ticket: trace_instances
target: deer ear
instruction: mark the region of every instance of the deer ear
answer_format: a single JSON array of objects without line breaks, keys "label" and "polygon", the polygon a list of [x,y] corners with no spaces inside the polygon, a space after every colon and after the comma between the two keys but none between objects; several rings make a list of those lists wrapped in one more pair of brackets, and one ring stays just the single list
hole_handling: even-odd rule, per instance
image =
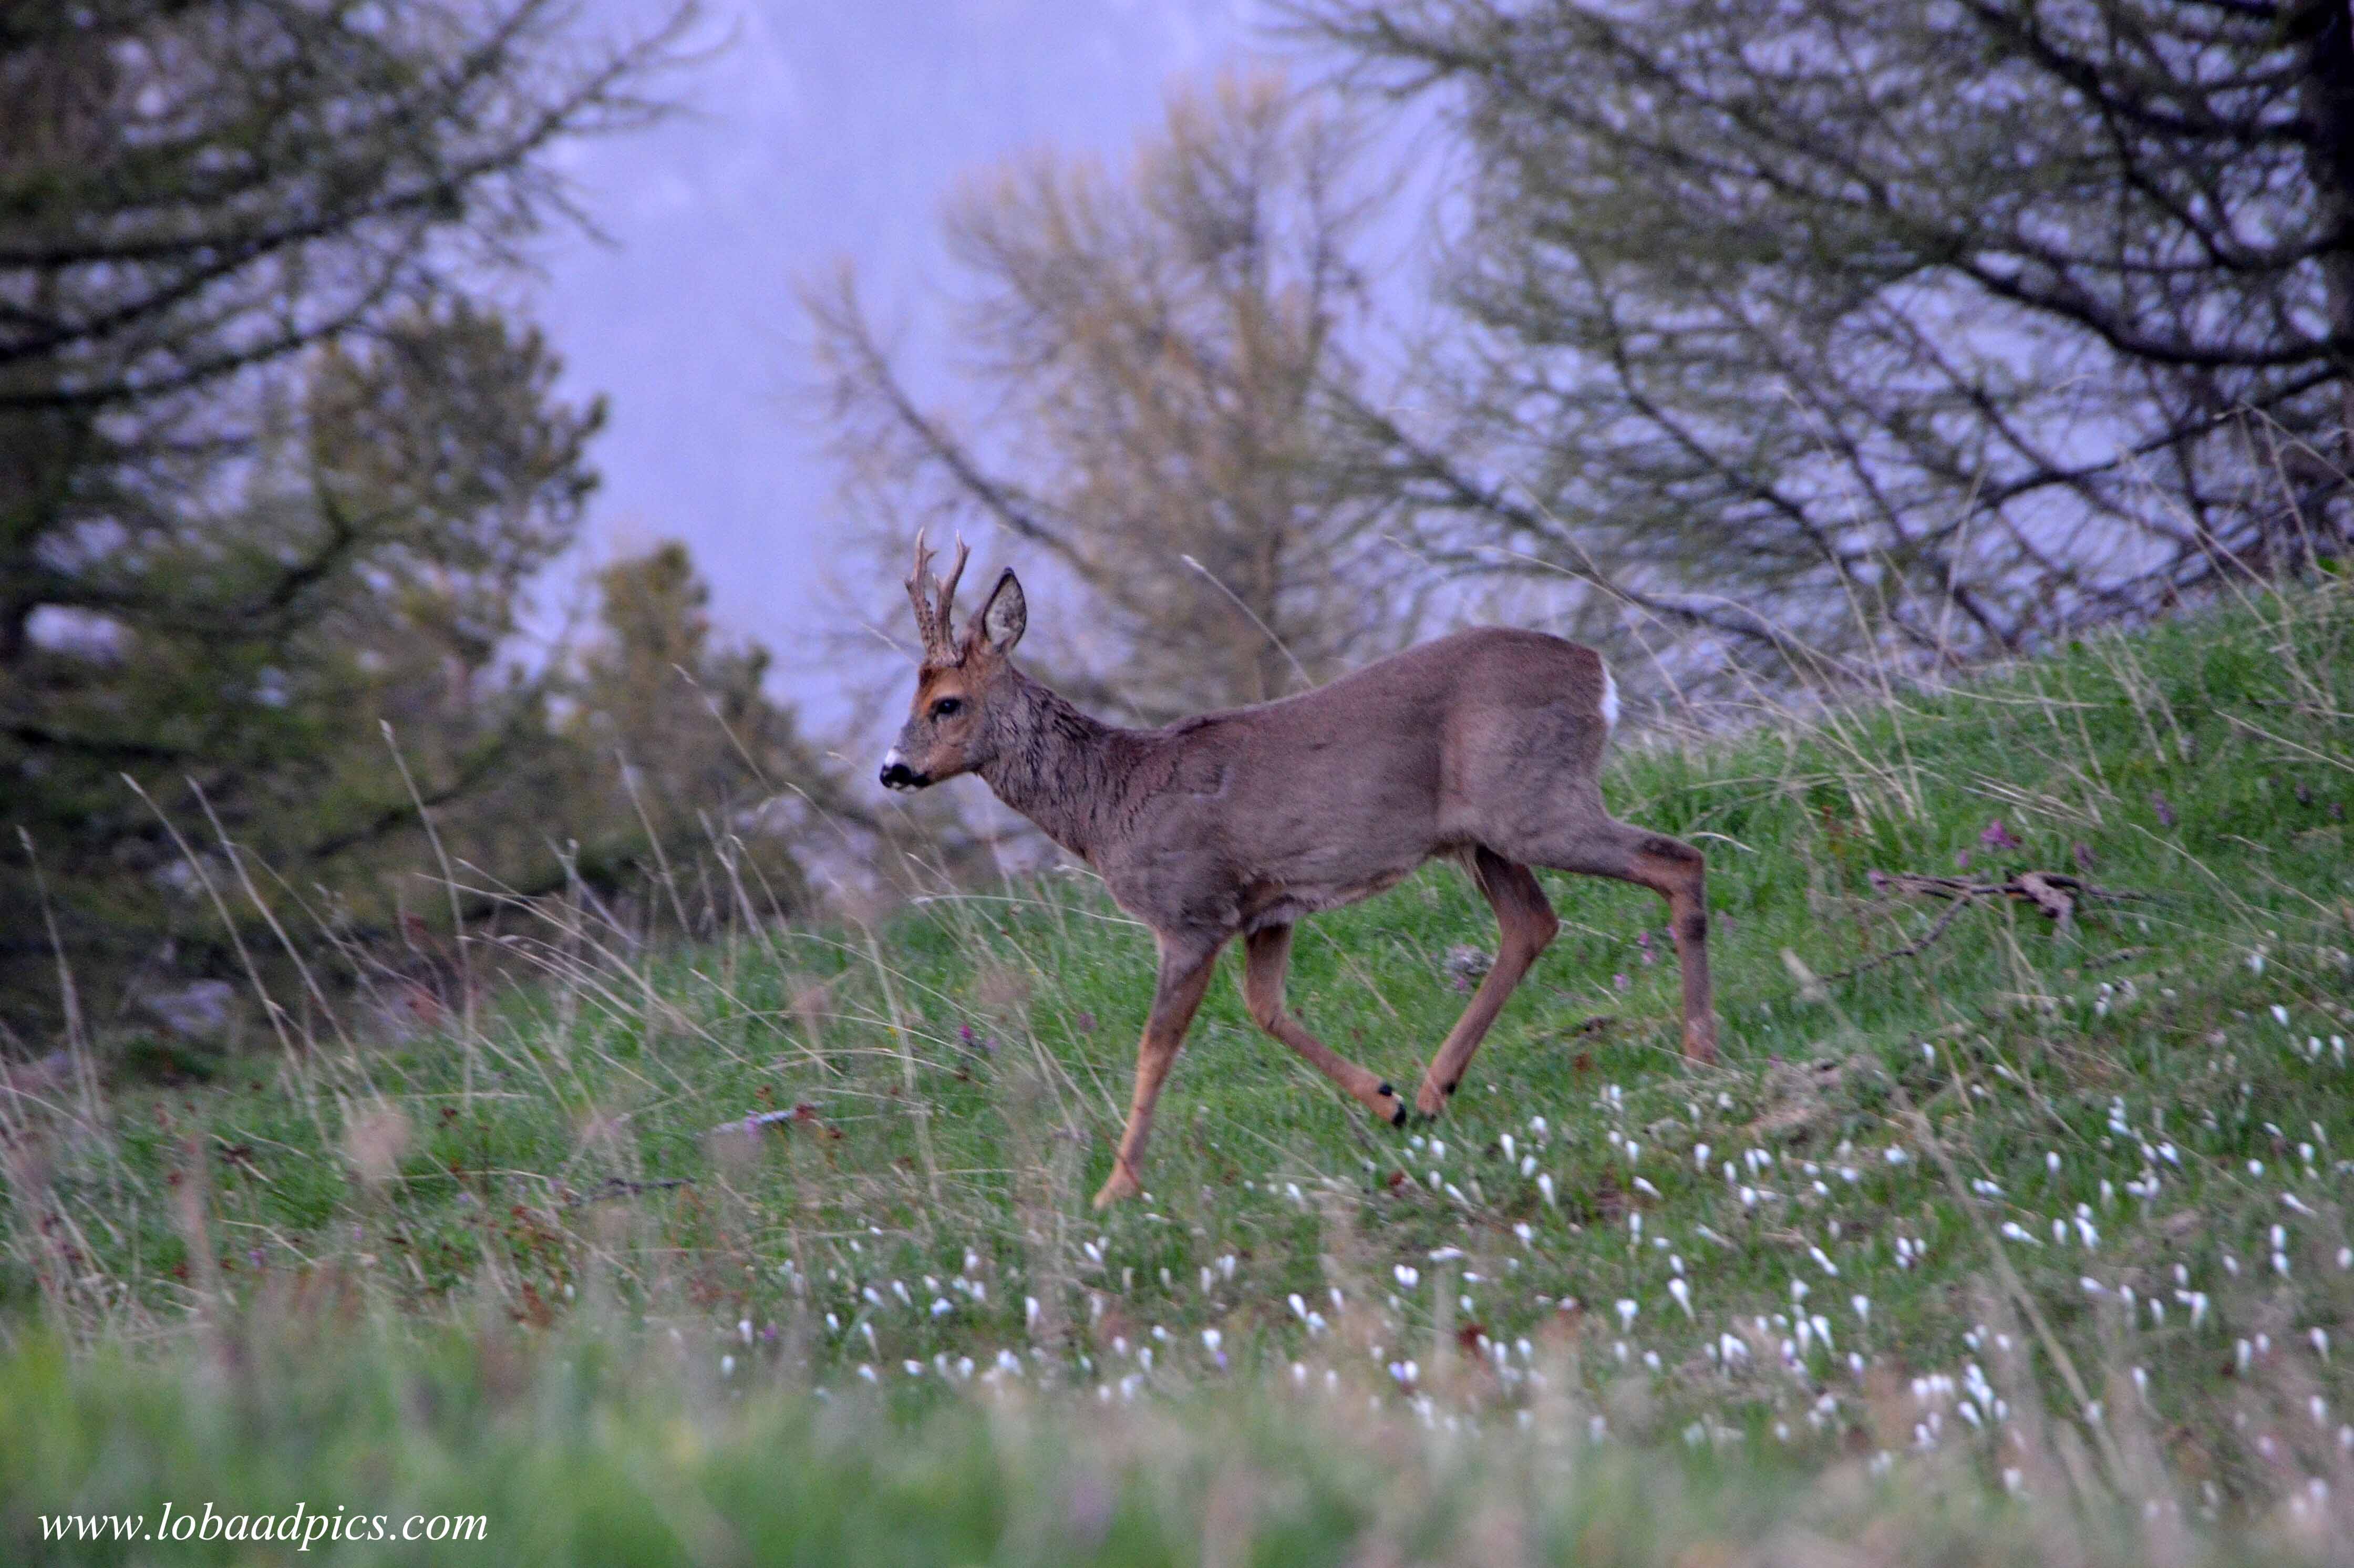
[{"label": "deer ear", "polygon": [[1026,629],[1026,600],[1023,589],[1013,571],[1010,567],[1002,573],[982,609],[980,623],[982,639],[991,651],[1001,656],[1010,653]]}]

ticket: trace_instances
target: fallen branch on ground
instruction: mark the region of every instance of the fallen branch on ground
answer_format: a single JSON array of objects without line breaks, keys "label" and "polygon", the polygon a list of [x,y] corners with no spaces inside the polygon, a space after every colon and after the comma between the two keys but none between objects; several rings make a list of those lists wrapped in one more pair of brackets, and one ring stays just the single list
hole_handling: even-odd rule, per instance
[{"label": "fallen branch on ground", "polygon": [[740,1133],[747,1136],[756,1136],[769,1128],[788,1128],[796,1123],[809,1126],[828,1138],[838,1139],[843,1136],[838,1129],[823,1122],[815,1104],[803,1101],[789,1109],[753,1113],[717,1123],[713,1131],[718,1134]]},{"label": "fallen branch on ground", "polygon": [[2058,919],[2062,902],[2072,908],[2075,901],[2127,902],[2150,900],[2153,895],[2138,892],[2104,888],[2070,874],[2046,871],[2028,871],[2002,883],[1977,882],[1960,878],[1903,873],[1892,874],[1875,870],[1866,874],[1874,888],[1901,895],[1961,898],[1987,896],[2010,896],[2036,904],[2043,912]]},{"label": "fallen branch on ground", "polygon": [[2125,903],[2149,898],[2149,895],[2101,887],[2072,875],[2046,871],[2027,871],[2001,884],[1908,873],[1890,874],[1874,869],[1866,874],[1875,889],[1894,895],[1935,896],[1951,900],[1951,906],[1924,936],[1914,942],[1873,955],[1842,971],[1823,978],[1825,984],[1849,980],[1895,959],[1917,956],[1945,935],[1963,908],[1979,898],[2015,898],[2031,905],[2058,926],[2067,926],[2081,901]]}]

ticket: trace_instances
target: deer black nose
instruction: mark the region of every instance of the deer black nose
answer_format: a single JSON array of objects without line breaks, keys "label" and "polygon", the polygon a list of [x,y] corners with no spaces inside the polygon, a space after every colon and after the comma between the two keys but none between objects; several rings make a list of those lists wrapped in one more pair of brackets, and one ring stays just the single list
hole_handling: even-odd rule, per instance
[{"label": "deer black nose", "polygon": [[881,767],[879,780],[884,787],[895,789],[911,789],[919,788],[929,781],[926,777],[917,773],[902,761],[892,758]]}]

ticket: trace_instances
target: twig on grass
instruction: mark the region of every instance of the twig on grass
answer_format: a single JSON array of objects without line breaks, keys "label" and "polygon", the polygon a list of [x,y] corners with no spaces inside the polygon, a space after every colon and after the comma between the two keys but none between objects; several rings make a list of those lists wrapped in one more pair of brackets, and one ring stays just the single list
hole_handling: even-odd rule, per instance
[{"label": "twig on grass", "polygon": [[564,1207],[576,1208],[596,1202],[639,1195],[648,1192],[670,1190],[695,1184],[692,1178],[675,1178],[636,1181],[610,1175],[596,1187],[585,1192],[572,1194],[566,1201]]},{"label": "twig on grass", "polygon": [[1875,968],[1896,959],[1917,956],[1945,935],[1963,909],[1972,902],[1973,895],[1965,895],[1956,899],[1925,936],[1914,942],[1875,954],[1847,969],[1824,978],[1821,983],[1826,985],[1853,979]]}]

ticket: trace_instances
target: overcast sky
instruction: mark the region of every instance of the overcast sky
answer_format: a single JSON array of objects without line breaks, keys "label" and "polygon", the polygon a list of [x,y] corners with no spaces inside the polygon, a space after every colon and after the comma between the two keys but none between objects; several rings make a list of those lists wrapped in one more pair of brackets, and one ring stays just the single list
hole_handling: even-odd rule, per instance
[{"label": "overcast sky", "polygon": [[[611,420],[595,453],[605,480],[592,524],[592,560],[672,535],[685,541],[710,579],[719,623],[785,649],[817,613],[826,558],[830,477],[789,394],[802,376],[794,281],[852,260],[879,319],[907,323],[907,349],[918,362],[938,347],[925,309],[945,279],[936,219],[958,175],[1044,144],[1117,153],[1156,119],[1172,76],[1212,71],[1267,46],[1260,0],[707,0],[706,36],[726,39],[717,55],[678,79],[677,95],[692,111],[643,134],[579,144],[565,154],[582,201],[611,243],[562,238],[548,247],[535,310],[567,362],[573,391],[608,396]],[[585,0],[591,27],[626,31],[662,13],[660,0]],[[823,715],[825,692],[787,672],[787,688]]]}]

